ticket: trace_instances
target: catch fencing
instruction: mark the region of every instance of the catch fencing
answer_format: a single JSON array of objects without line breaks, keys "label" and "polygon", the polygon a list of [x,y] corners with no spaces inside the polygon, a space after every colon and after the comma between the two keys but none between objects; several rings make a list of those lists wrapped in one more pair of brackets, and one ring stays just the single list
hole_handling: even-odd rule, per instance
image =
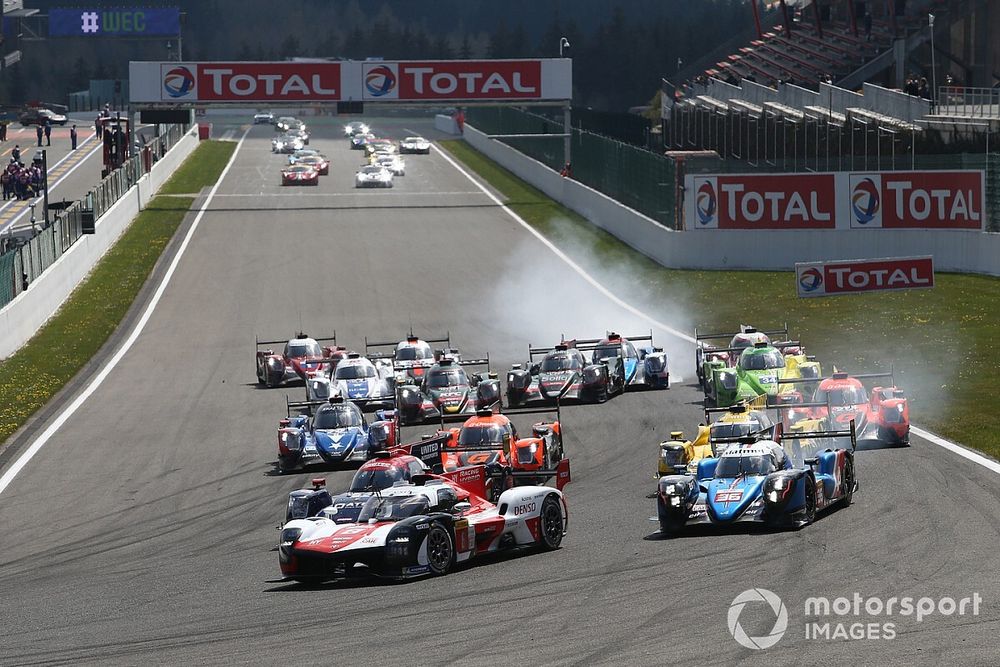
[{"label": "catch fencing", "polygon": [[[667,157],[574,127],[571,138],[572,178],[638,211],[668,227],[675,227],[675,201],[676,179],[673,161]],[[466,122],[488,135],[533,134],[560,134],[564,132],[562,123],[543,116],[509,107],[472,107],[466,111]],[[564,167],[563,137],[507,137],[498,140],[558,171]]]},{"label": "catch fencing", "polygon": [[8,249],[0,256],[0,308],[10,302],[65,253],[82,236],[84,217],[98,220],[139,181],[166,152],[183,137],[188,128],[183,125],[168,125],[160,135],[139,149],[137,154],[106,176],[81,200],[60,208],[50,204],[50,222],[39,227],[31,238],[25,241],[13,238],[0,239]]}]

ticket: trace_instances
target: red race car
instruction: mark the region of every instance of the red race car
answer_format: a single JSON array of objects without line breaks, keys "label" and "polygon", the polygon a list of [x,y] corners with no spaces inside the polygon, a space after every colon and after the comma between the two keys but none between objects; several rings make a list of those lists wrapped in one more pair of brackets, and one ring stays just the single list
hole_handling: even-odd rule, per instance
[{"label": "red race car", "polygon": [[[556,405],[556,419],[552,421],[540,421],[533,424],[530,438],[519,438],[516,427],[508,416],[530,414],[552,414],[552,409],[506,409],[503,414],[487,409],[477,411],[475,415],[466,419],[461,427],[439,431],[439,436],[445,438],[441,452],[442,468],[447,472],[482,464],[490,474],[486,482],[487,498],[494,502],[505,489],[517,485],[519,481],[530,484],[544,484],[550,477],[558,475],[565,459],[559,411]],[[444,416],[442,422],[450,419]]]},{"label": "red race car", "polygon": [[[256,373],[259,384],[269,387],[279,386],[289,381],[300,380],[304,381],[315,374],[332,372],[336,365],[347,353],[345,349],[336,345],[336,334],[327,338],[312,338],[301,332],[288,341],[262,341],[256,338]],[[260,349],[264,346],[270,346],[284,342],[283,350],[279,355],[272,348]],[[319,341],[334,343],[321,348]]]},{"label": "red race car", "polygon": [[[850,375],[845,372],[834,372],[832,377],[822,378],[810,402],[790,405],[785,417],[790,424],[806,419],[824,419],[829,421],[832,428],[844,427],[854,419],[856,425],[858,442],[871,442],[890,445],[908,445],[910,428],[908,402],[903,391],[894,385],[893,372]],[[869,394],[861,380],[890,377],[891,387],[874,386]]]},{"label": "red race car", "polygon": [[314,167],[320,175],[328,175],[329,171],[330,163],[329,159],[320,154],[315,154],[302,157],[296,160],[295,165],[305,165]]},{"label": "red race car", "polygon": [[318,185],[320,172],[314,165],[297,163],[281,169],[281,183],[283,186],[288,185],[310,185],[314,186]]}]

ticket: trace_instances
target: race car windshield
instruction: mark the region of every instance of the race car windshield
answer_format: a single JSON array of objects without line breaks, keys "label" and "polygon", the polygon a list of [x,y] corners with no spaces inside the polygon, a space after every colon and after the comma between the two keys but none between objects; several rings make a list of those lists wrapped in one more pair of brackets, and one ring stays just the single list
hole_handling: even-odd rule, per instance
[{"label": "race car windshield", "polygon": [[335,379],[342,380],[362,379],[366,378],[375,377],[376,373],[373,367],[365,365],[344,365],[342,364],[337,367],[335,374]]},{"label": "race car windshield", "polygon": [[865,404],[868,400],[867,393],[863,387],[859,386],[845,386],[835,388],[828,390],[818,390],[815,395],[814,401],[820,403],[828,403],[833,406],[849,406]]},{"label": "race car windshield", "polygon": [[463,386],[468,384],[468,379],[464,369],[458,368],[459,369],[442,370],[438,370],[430,374],[428,380],[429,386],[435,388],[453,386]]},{"label": "race car windshield", "polygon": [[733,438],[746,436],[755,431],[759,430],[759,425],[748,422],[740,423],[727,423],[712,425],[710,432],[711,438]]},{"label": "race car windshield", "polygon": [[765,475],[775,471],[775,467],[770,456],[760,455],[747,455],[743,456],[724,456],[719,460],[715,474],[716,478],[734,478],[740,475]]},{"label": "race car windshield", "polygon": [[425,496],[395,496],[382,498],[372,497],[362,509],[358,519],[360,523],[366,523],[370,518],[379,521],[397,521],[422,514],[426,514],[429,509],[429,502]]},{"label": "race car windshield", "polygon": [[405,347],[397,349],[396,354],[396,360],[401,361],[411,361],[416,360],[429,359],[433,357],[432,351],[428,345],[418,346]]},{"label": "race car windshield", "polygon": [[458,442],[460,446],[499,445],[503,442],[505,431],[501,426],[494,424],[463,427],[460,432]]},{"label": "race car windshield", "polygon": [[363,426],[363,418],[359,409],[352,405],[329,406],[322,409],[317,412],[314,418],[314,429],[332,429],[358,427]]},{"label": "race car windshield", "polygon": [[390,467],[371,469],[361,469],[357,471],[353,479],[349,490],[352,492],[371,490],[379,490],[388,488],[392,486],[398,481],[407,481],[407,476],[404,468],[390,466]]},{"label": "race car windshield", "polygon": [[382,172],[382,167],[378,166],[369,166],[362,168],[361,173],[366,174],[378,174]]},{"label": "race car windshield", "polygon": [[317,357],[322,356],[320,346],[315,342],[296,342],[287,344],[285,350],[285,355],[291,358],[307,357]]},{"label": "race car windshield", "polygon": [[543,361],[540,368],[541,372],[549,372],[567,370],[574,370],[582,368],[579,359],[575,356],[564,353],[547,356]]},{"label": "race car windshield", "polygon": [[757,353],[751,354],[744,353],[741,357],[739,363],[741,368],[745,370],[762,370],[779,368],[783,368],[785,364],[783,355],[775,349]]},{"label": "race car windshield", "polygon": [[623,356],[620,344],[613,346],[604,346],[596,348],[594,352],[594,359],[595,363],[607,359]]}]

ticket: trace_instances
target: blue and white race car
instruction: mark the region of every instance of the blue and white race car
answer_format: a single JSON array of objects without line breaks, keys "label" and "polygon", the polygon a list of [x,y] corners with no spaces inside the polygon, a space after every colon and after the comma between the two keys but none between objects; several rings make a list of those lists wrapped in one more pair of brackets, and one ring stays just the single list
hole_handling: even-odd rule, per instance
[{"label": "blue and white race car", "polygon": [[[335,396],[328,402],[313,401],[307,402],[286,402],[289,416],[280,421],[277,434],[278,450],[278,468],[282,473],[316,464],[338,464],[350,462],[364,462],[373,456],[375,452],[384,451],[398,442],[398,428],[393,411],[377,411],[376,420],[369,424],[358,405]],[[313,414],[290,415],[292,409],[305,409]]]},{"label": "blue and white race car", "polygon": [[[596,339],[576,340],[576,348],[582,350],[592,350],[592,364],[602,363],[611,366],[618,357],[624,361],[625,383],[625,390],[631,390],[643,388],[658,389],[670,389],[667,357],[661,348],[654,347],[652,343],[652,334],[627,338],[614,332],[608,332],[604,339]],[[646,341],[648,345],[638,348],[633,344]]]},{"label": "blue and white race car", "polygon": [[364,408],[390,407],[394,404],[395,392],[392,363],[385,359],[376,359],[375,363],[355,352],[351,352],[337,364],[331,375],[318,374],[307,381],[307,401],[322,401],[337,396],[356,402]]},{"label": "blue and white race car", "polygon": [[838,503],[849,505],[858,486],[855,475],[854,452],[856,445],[855,425],[852,420],[849,431],[831,431],[785,434],[782,440],[801,439],[815,442],[822,438],[850,438],[851,449],[826,449],[800,463],[794,462],[779,443],[769,439],[743,438],[716,457],[705,458],[698,462],[696,475],[680,474],[662,476],[658,483],[657,504],[660,533],[672,536],[688,525],[699,524],[727,525],[737,523],[761,523],[773,526],[801,527],[813,522],[818,512]]}]

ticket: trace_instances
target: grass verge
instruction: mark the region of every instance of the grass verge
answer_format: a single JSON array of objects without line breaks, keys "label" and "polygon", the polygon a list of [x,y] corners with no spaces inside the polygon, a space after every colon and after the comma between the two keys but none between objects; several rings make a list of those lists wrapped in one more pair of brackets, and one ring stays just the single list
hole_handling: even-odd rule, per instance
[{"label": "grass verge", "polygon": [[[0,443],[5,441],[60,390],[96,353],[116,329],[136,297],[163,251],[192,205],[194,199],[181,197],[156,197],[146,207],[57,312],[28,343],[0,365]],[[178,170],[170,182],[208,185],[215,182],[236,146],[234,142],[203,142]]]},{"label": "grass verge", "polygon": [[1000,375],[1000,280],[990,277],[955,274],[938,274],[935,289],[811,299],[797,298],[793,272],[668,270],[554,201],[459,140],[441,141],[441,145],[502,194],[510,208],[596,276],[615,274],[634,277],[646,293],[661,295],[662,303],[648,304],[654,311],[662,304],[667,311],[685,313],[681,327],[731,331],[743,322],[768,327],[787,322],[790,329],[824,365],[824,373],[832,370],[833,364],[852,372],[879,372],[893,368],[897,382],[910,396],[912,421],[939,434],[1000,458],[1000,424],[988,418],[996,378]]},{"label": "grass verge", "polygon": [[[235,143],[224,141],[202,141],[196,151],[189,159],[161,188],[157,194],[168,195],[174,195],[200,192],[202,188],[214,185],[218,177],[235,149]],[[198,164],[191,164],[196,160]]]}]

